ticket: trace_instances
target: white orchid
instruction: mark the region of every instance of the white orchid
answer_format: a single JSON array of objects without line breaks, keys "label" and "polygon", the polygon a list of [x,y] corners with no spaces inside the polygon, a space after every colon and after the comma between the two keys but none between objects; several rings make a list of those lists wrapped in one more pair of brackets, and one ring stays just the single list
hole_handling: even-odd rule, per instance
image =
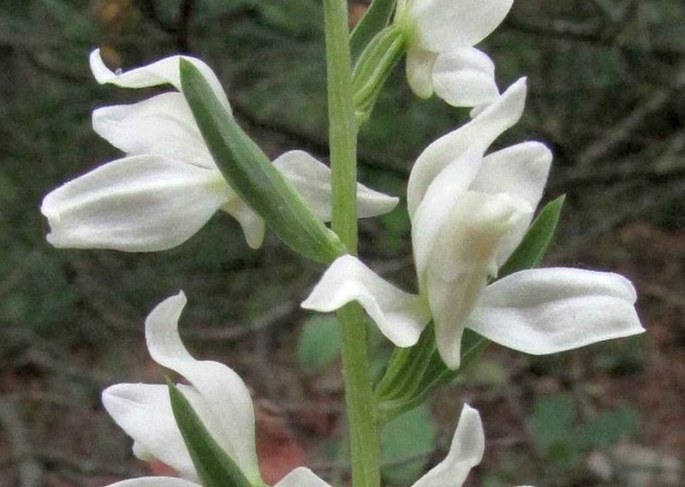
[{"label": "white orchid", "polygon": [[[146,319],[145,330],[147,346],[153,360],[183,376],[189,383],[177,385],[217,443],[235,463],[253,485],[263,485],[259,471],[255,447],[255,419],[249,391],[238,375],[229,367],[214,361],[199,361],[191,356],[181,341],[178,331],[178,321],[187,301],[185,294],[181,292],[159,304]],[[117,384],[106,389],[102,395],[103,405],[118,425],[134,440],[133,451],[138,458],[147,461],[157,459],[175,469],[181,477],[143,477],[115,483],[110,487],[198,487],[198,477],[173,415],[167,385],[139,384]],[[484,446],[483,430],[478,412],[465,404],[448,456],[413,485],[417,487],[460,486],[471,468],[481,462]],[[275,487],[324,487],[329,485],[306,468],[300,466],[277,483]]]},{"label": "white orchid", "polygon": [[412,241],[419,286],[419,295],[406,293],[379,277],[354,256],[342,256],[331,265],[302,306],[324,312],[332,311],[351,301],[357,300],[391,341],[401,347],[413,346],[428,321],[433,320],[438,350],[445,363],[453,369],[460,365],[462,332],[466,326],[500,344],[532,354],[556,353],[603,340],[636,334],[643,331],[634,308],[636,293],[630,282],[617,274],[562,268],[535,269],[517,272],[489,285],[488,282],[520,243],[527,230],[544,188],[552,158],[550,151],[541,143],[526,142],[483,156],[489,145],[520,118],[525,103],[526,85],[522,78],[467,124],[432,143],[419,157],[411,172],[408,188],[408,210],[412,225]]},{"label": "white orchid", "polygon": [[[221,209],[236,218],[242,227],[248,244],[253,248],[260,247],[264,236],[264,222],[227,184],[210,155],[183,95],[177,91],[158,95],[138,103],[100,108],[93,111],[93,127],[98,134],[125,153],[126,157],[107,163],[53,191],[45,197],[40,211],[49,219],[51,231],[46,238],[56,247],[88,248],[103,248],[137,252],[164,250],[179,245],[195,234],[217,210]],[[320,218],[325,221],[330,220],[330,169],[304,151],[289,151],[272,162],[290,180]],[[173,56],[127,72],[113,72],[106,68],[97,49],[90,55],[91,70],[99,84],[108,83],[127,88],[140,88],[169,84],[180,91],[179,56]],[[371,217],[390,211],[398,200],[358,184],[358,216]],[[225,109],[230,113],[230,105],[217,77],[207,65],[197,59],[185,57],[201,71]]]},{"label": "white orchid", "polygon": [[511,8],[514,0],[399,0],[395,23],[405,31],[408,39],[407,61],[406,68],[409,85],[419,97],[428,98],[434,93],[452,106],[476,106],[488,103],[496,99],[498,92],[494,77],[494,64],[486,54],[473,47],[490,34],[503,20]]}]

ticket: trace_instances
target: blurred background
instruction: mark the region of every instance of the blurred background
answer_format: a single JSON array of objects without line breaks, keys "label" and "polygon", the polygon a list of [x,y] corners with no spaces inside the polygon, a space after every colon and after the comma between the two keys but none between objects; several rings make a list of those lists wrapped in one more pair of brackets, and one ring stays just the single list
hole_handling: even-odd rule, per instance
[{"label": "blurred background", "polygon": [[[138,100],[151,93],[98,86],[90,74],[86,56],[98,46],[111,67],[131,68],[179,51],[206,59],[222,79],[238,120],[271,156],[300,147],[326,160],[325,75],[321,4],[318,0],[7,0],[0,2],[0,391],[0,486],[96,486],[139,475],[164,472],[163,464],[146,465],[131,456],[130,442],[102,410],[99,397],[102,388],[117,382],[161,382],[166,372],[151,362],[143,342],[143,319],[158,301],[183,289],[190,298],[180,330],[194,356],[221,360],[236,370],[251,387],[257,407],[259,451],[265,476],[273,481],[295,465],[305,463],[326,478],[343,486],[347,469],[341,409],[342,390],[334,319],[305,314],[298,305],[323,269],[297,257],[270,235],[261,251],[248,250],[237,222],[219,213],[195,237],[177,249],[151,254],[54,249],[46,243],[47,224],[38,211],[43,196],[60,184],[121,155],[92,132],[89,115],[95,107]],[[685,486],[682,463],[685,458],[685,297],[682,286],[685,275],[685,3],[678,0],[517,0],[507,21],[480,46],[495,59],[500,88],[527,75],[529,94],[524,119],[495,143],[497,147],[528,139],[544,140],[556,156],[545,200],[567,194],[562,225],[545,263],[617,271],[633,279],[639,294],[638,309],[648,333],[550,357],[531,357],[491,345],[479,366],[439,393],[429,405],[397,420],[385,433],[384,475],[388,485],[407,485],[445,455],[464,400],[481,410],[487,434],[485,461],[469,477],[469,486]],[[403,66],[398,66],[360,139],[360,179],[371,187],[402,197],[411,164],[428,143],[465,121],[467,113],[436,100],[420,101],[406,87]],[[362,255],[388,279],[414,290],[409,225],[404,202],[392,214],[360,222]],[[364,13],[365,2],[353,2],[350,10],[352,23]],[[373,344],[379,357],[387,357],[388,346],[380,337]]]}]

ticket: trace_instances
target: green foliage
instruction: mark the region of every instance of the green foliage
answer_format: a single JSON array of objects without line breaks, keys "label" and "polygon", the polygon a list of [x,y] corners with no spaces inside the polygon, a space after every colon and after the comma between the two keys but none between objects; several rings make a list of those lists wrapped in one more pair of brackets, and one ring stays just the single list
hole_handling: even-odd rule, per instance
[{"label": "green foliage", "polygon": [[339,355],[341,345],[339,331],[339,323],[336,317],[331,315],[317,315],[309,318],[303,325],[301,333],[299,337],[297,352],[298,361],[301,369],[306,373],[314,373],[320,370],[335,359]]},{"label": "green foliage", "polygon": [[382,477],[391,484],[407,485],[418,479],[425,470],[426,463],[434,447],[435,437],[435,427],[428,407],[424,404],[395,418],[385,426],[381,436],[382,454]]},{"label": "green foliage", "polygon": [[621,440],[633,438],[639,432],[639,421],[637,413],[633,407],[625,406],[603,410],[585,421],[580,421],[580,416],[572,396],[564,393],[559,393],[536,398],[531,424],[535,444],[547,470],[558,475],[574,470],[582,463],[587,453],[593,449],[609,449]]}]

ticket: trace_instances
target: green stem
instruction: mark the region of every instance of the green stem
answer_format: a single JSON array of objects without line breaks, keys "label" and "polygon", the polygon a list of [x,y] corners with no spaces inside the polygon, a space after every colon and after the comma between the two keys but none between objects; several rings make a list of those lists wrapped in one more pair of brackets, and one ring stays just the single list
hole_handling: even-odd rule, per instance
[{"label": "green stem", "polygon": [[[330,157],[331,163],[333,198],[332,227],[351,254],[356,253],[357,245],[356,183],[357,177],[356,157],[357,127],[354,111],[348,21],[347,0],[323,0],[327,62]],[[345,385],[347,415],[349,423],[353,487],[378,487],[380,483],[380,442],[375,401],[372,389],[364,312],[357,304],[349,304],[337,312],[341,325],[343,373]]]}]

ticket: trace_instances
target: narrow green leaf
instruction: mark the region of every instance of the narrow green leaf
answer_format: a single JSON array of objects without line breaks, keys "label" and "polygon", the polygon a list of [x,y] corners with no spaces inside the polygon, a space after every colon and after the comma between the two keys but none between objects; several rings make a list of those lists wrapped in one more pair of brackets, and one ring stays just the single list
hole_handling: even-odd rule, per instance
[{"label": "narrow green leaf", "polygon": [[355,27],[351,35],[350,42],[350,46],[352,58],[356,59],[379,31],[386,27],[395,8],[397,0],[374,0],[371,4],[362,18]]},{"label": "narrow green leaf", "polygon": [[518,271],[532,268],[538,265],[544,256],[552,241],[559,219],[565,198],[564,194],[545,206],[536,217],[522,241],[503,266],[499,269],[498,278],[501,278]]},{"label": "narrow green leaf", "polygon": [[235,463],[217,443],[207,430],[187,399],[175,385],[168,381],[169,393],[174,416],[203,487],[253,487]]},{"label": "narrow green leaf", "polygon": [[293,250],[317,262],[329,263],[346,251],[336,235],[319,220],[296,190],[273,165],[269,159],[221,105],[203,76],[191,62],[181,59],[180,69],[183,92],[205,141],[219,169],[230,185],[265,221],[268,226]]},{"label": "narrow green leaf", "polygon": [[335,316],[325,316],[319,315],[311,318],[305,322],[299,339],[297,351],[298,355],[298,359],[301,369],[306,373],[314,373],[332,361],[340,352],[341,344],[339,330],[339,322]]}]

